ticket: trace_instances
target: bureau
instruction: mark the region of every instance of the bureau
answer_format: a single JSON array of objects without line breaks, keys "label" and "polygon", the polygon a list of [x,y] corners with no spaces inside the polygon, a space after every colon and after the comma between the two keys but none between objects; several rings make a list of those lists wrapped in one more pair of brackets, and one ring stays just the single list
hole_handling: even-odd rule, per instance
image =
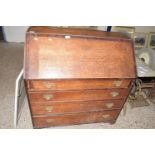
[{"label": "bureau", "polygon": [[35,128],[40,128],[54,126],[74,125],[79,124],[103,122],[115,123],[124,104],[130,92],[133,83],[136,77],[136,72],[134,54],[133,41],[125,35],[115,32],[106,32],[94,30],[50,27],[30,27],[26,33],[26,37],[24,53],[24,78],[28,100],[32,118],[33,126]]}]

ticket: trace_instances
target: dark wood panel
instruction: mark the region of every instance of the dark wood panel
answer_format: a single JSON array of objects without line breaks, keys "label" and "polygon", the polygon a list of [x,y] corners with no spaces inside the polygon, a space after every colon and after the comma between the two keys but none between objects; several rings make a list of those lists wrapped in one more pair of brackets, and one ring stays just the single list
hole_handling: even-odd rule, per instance
[{"label": "dark wood panel", "polygon": [[71,79],[73,80],[34,80],[28,81],[29,83],[29,89],[30,91],[41,90],[75,90],[92,89],[96,89],[113,88],[128,88],[131,81],[130,79],[123,79],[125,80],[119,79],[104,79],[96,80],[98,79],[81,80]]},{"label": "dark wood panel", "polygon": [[29,97],[32,103],[33,102],[42,102],[59,101],[80,101],[93,100],[97,100],[114,99],[120,99],[125,98],[128,94],[128,89],[106,89],[104,90],[94,90],[76,91],[60,91],[38,92],[29,92]]},{"label": "dark wood panel", "polygon": [[117,118],[119,114],[120,110],[114,110],[116,111],[111,111],[93,112],[82,113],[74,114],[63,115],[55,116],[45,116],[33,117],[33,123],[35,128],[47,127],[52,126],[58,126],[69,125],[84,124],[88,123],[105,122],[112,122],[117,119]]},{"label": "dark wood panel", "polygon": [[111,110],[114,109],[121,109],[125,101],[126,100],[104,100],[102,101],[92,101],[74,102],[62,102],[64,103],[57,102],[53,102],[49,103],[45,102],[39,103],[31,103],[32,116],[33,115],[40,115],[57,114],[74,113],[84,112],[95,111]]}]

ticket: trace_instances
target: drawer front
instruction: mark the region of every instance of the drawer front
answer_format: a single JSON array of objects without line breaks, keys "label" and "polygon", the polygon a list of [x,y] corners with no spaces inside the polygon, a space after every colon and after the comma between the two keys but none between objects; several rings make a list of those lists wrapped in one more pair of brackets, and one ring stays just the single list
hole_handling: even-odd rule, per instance
[{"label": "drawer front", "polygon": [[75,90],[92,89],[96,89],[113,88],[128,88],[131,80],[117,80],[119,79],[108,80],[104,79],[106,80],[99,79],[101,80],[93,80],[89,79],[91,80],[35,80],[29,81],[29,88],[31,91],[36,90]]},{"label": "drawer front", "polygon": [[57,102],[51,103],[47,102],[41,103],[32,103],[31,106],[32,115],[39,115],[56,114],[74,113],[84,112],[95,111],[111,110],[114,109],[121,109],[125,101],[126,100],[105,100],[101,101],[94,101],[76,102],[63,102],[65,103]]},{"label": "drawer front", "polygon": [[114,111],[109,111],[95,112],[72,114],[63,115],[55,116],[47,116],[33,117],[33,123],[35,128],[47,127],[52,126],[57,126],[70,125],[83,124],[88,123],[105,122],[109,122],[115,120],[116,120],[117,117],[120,111],[121,110],[116,110]]},{"label": "drawer front", "polygon": [[128,89],[107,89],[103,90],[95,90],[77,91],[71,91],[53,92],[29,92],[29,97],[31,102],[45,102],[58,101],[62,102],[60,101],[79,101],[96,100],[114,99],[119,99],[126,98],[126,97],[128,94]]}]

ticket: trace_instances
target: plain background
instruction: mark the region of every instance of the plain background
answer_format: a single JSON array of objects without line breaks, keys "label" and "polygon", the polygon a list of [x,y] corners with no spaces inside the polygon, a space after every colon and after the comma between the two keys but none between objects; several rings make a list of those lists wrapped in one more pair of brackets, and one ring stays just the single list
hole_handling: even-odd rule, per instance
[{"label": "plain background", "polygon": [[[82,26],[86,25],[90,26],[95,25],[101,26],[106,25],[118,26],[116,25],[127,26],[155,26],[154,13],[154,0],[148,0],[139,1],[133,0],[112,0],[108,1],[100,0],[60,0],[52,1],[54,0],[47,0],[41,1],[37,0],[2,0],[0,4],[1,7],[0,12],[0,25],[5,26],[24,26],[29,25],[31,26],[36,25],[67,26],[71,25]],[[39,130],[9,129],[11,130],[0,129],[0,154],[7,154],[26,155],[30,154],[41,155],[55,154],[80,155],[82,154],[87,155],[120,154],[118,155],[131,154],[135,154],[140,155],[144,154],[153,155],[155,154],[154,143],[155,145],[155,131],[147,129],[135,130],[110,130],[92,129],[88,130],[68,129],[61,129],[51,130],[47,129]]]}]

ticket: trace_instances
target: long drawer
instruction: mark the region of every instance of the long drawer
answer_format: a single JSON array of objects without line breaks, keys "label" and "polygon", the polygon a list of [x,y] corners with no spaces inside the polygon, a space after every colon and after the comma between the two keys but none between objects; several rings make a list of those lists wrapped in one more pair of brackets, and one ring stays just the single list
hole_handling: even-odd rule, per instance
[{"label": "long drawer", "polygon": [[128,94],[129,89],[106,89],[102,90],[92,90],[74,91],[54,91],[44,92],[46,91],[40,92],[29,92],[29,97],[31,102],[45,102],[58,101],[62,102],[61,101],[65,102],[66,101],[79,101],[96,100],[114,99],[119,99],[126,98],[126,97]]},{"label": "long drawer", "polygon": [[120,110],[116,110],[114,111],[109,111],[93,112],[81,113],[75,114],[71,114],[55,116],[41,116],[33,117],[33,123],[35,128],[40,128],[42,127],[55,126],[72,125],[88,123],[103,122],[108,122],[116,120],[119,114]]},{"label": "long drawer", "polygon": [[84,112],[93,111],[99,111],[108,110],[117,109],[121,109],[125,101],[125,100],[121,99],[123,100],[112,100],[94,101],[88,101],[78,102],[80,101],[74,102],[53,102],[49,103],[45,102],[39,103],[31,103],[31,107],[32,115],[40,115],[57,114],[74,113]]},{"label": "long drawer", "polygon": [[37,80],[27,81],[28,88],[30,91],[47,90],[75,90],[92,89],[96,89],[113,88],[128,88],[129,85],[131,81],[130,79],[99,79],[97,80],[91,79],[87,80]]}]

